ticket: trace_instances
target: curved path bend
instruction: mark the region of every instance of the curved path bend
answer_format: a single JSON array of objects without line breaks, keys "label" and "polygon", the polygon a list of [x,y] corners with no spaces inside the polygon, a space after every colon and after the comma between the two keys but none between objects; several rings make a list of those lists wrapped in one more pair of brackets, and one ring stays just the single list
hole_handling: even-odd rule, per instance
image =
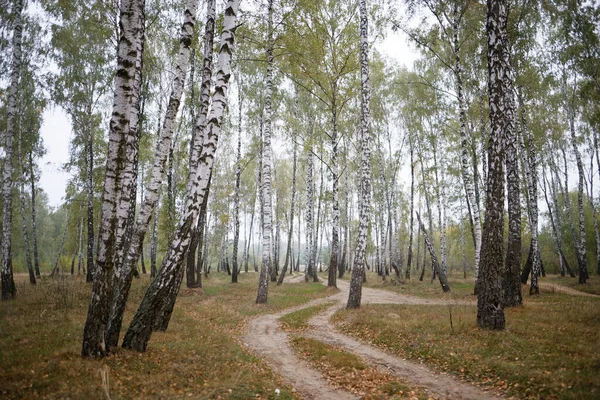
[{"label": "curved path bend", "polygon": [[[339,309],[345,306],[350,285],[345,281],[337,280],[339,292],[326,298],[315,300],[301,306],[288,309],[278,313],[260,316],[250,321],[247,332],[243,339],[245,345],[262,358],[279,374],[305,399],[333,400],[356,399],[355,395],[332,386],[318,370],[296,356],[290,345],[287,333],[281,330],[279,317],[308,307],[333,301],[337,303],[309,320],[311,329],[304,335],[318,340],[341,347],[363,359],[368,363],[382,370],[423,388],[428,394],[437,398],[457,399],[490,400],[499,398],[471,384],[464,382],[453,376],[434,371],[423,365],[397,357],[339,332],[335,328],[329,321],[331,316]],[[474,304],[474,302],[462,302],[443,299],[429,299],[397,294],[392,292],[363,287],[362,296],[362,304],[421,304],[425,305]],[[298,281],[297,275],[290,277],[290,281]]]}]

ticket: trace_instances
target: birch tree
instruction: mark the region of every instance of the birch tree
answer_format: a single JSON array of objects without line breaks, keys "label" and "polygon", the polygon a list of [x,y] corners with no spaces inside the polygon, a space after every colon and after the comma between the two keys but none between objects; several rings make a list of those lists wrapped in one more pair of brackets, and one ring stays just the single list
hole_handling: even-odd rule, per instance
[{"label": "birch tree", "polygon": [[188,188],[186,203],[175,235],[163,260],[162,267],[148,289],[139,307],[123,340],[123,347],[139,351],[145,351],[153,330],[158,326],[165,328],[172,312],[183,273],[183,260],[190,243],[192,227],[199,215],[201,205],[208,193],[208,187],[225,109],[227,107],[229,82],[231,75],[231,58],[234,45],[234,36],[237,25],[237,17],[240,0],[230,0],[226,3],[215,83],[215,90],[212,97],[212,108],[207,119],[207,124],[204,134],[204,142],[194,177]]},{"label": "birch tree", "polygon": [[[108,321],[109,309],[109,300],[112,293],[111,282],[117,254],[117,225],[123,230],[128,210],[122,209],[117,212],[123,157],[136,157],[131,154],[125,154],[125,137],[131,134],[132,120],[137,120],[136,109],[133,104],[140,95],[132,93],[140,87],[135,83],[140,73],[141,64],[144,18],[144,2],[139,0],[122,0],[120,7],[120,27],[117,58],[117,68],[114,81],[115,89],[113,111],[110,122],[108,152],[103,196],[102,201],[101,223],[93,287],[84,330],[82,349],[82,356],[92,357],[105,356],[107,350],[104,338],[104,330]],[[120,225],[117,221],[121,218]]]},{"label": "birch tree", "polygon": [[371,175],[370,156],[370,103],[369,66],[369,35],[367,5],[367,0],[359,0],[360,24],[360,59],[361,83],[361,151],[359,201],[359,224],[357,236],[357,243],[355,253],[355,260],[352,272],[347,308],[351,309],[360,307],[361,301],[363,277],[365,273],[367,237],[369,226],[370,197],[371,187],[370,179]]},{"label": "birch tree", "polygon": [[120,264],[114,268],[114,291],[110,305],[111,309],[107,326],[106,341],[107,348],[117,346],[124,311],[131,283],[133,271],[136,267],[141,253],[144,240],[158,197],[159,190],[164,176],[166,161],[171,145],[176,116],[178,112],[185,83],[185,77],[190,57],[190,51],[194,29],[198,0],[189,0],[184,11],[184,19],[181,29],[179,50],[176,63],[172,89],[165,115],[160,137],[157,143],[150,181],[147,187],[146,194],[135,224],[135,229],[125,245],[125,254]]},{"label": "birch tree", "polygon": [[271,168],[273,163],[271,143],[272,129],[272,104],[273,82],[273,0],[268,0],[267,21],[266,68],[264,115],[264,122],[263,143],[262,150],[263,154],[262,169],[262,185],[261,196],[263,200],[262,239],[262,259],[256,303],[259,304],[266,303],[268,296],[268,287],[269,275],[273,267],[272,242],[272,219]]},{"label": "birch tree", "polygon": [[506,38],[507,16],[507,2],[503,0],[487,0],[487,19],[486,23],[488,64],[488,86],[491,127],[488,148],[488,164],[486,206],[486,217],[484,222],[481,255],[481,264],[477,308],[477,322],[480,327],[495,330],[503,330],[505,325],[502,291],[503,239],[504,195],[504,144],[507,128],[507,123],[512,117],[512,112],[506,98],[510,86],[506,83],[510,78],[508,71],[509,67],[506,63],[505,53],[508,49]]},{"label": "birch tree", "polygon": [[24,0],[15,0],[13,6],[13,34],[11,46],[12,50],[10,81],[7,109],[7,121],[4,147],[5,159],[3,172],[2,207],[2,267],[1,271],[2,297],[3,301],[15,298],[16,294],[16,289],[13,277],[12,258],[11,250],[12,242],[11,232],[12,226],[13,152],[13,142],[16,135],[16,124],[18,101],[18,91],[22,65],[22,43],[23,21],[22,15],[24,4]]}]

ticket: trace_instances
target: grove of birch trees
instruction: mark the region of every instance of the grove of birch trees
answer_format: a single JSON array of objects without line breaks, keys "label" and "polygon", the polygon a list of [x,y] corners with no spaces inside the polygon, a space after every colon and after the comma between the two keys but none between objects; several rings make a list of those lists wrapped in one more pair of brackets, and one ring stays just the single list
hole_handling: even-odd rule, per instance
[{"label": "grove of birch trees", "polygon": [[[585,284],[591,274],[600,274],[599,192],[600,182],[600,4],[581,0],[533,2],[524,0],[434,0],[391,2],[380,0],[226,0],[121,0],[117,2],[64,0],[0,1],[0,114],[2,190],[2,301],[17,297],[14,274],[27,274],[32,286],[43,276],[73,275],[89,283],[90,297],[80,352],[84,357],[104,357],[117,346],[145,352],[153,332],[167,330],[181,284],[196,290],[214,273],[229,274],[233,286],[249,274],[259,274],[256,303],[268,303],[270,284],[285,284],[285,275],[302,273],[306,282],[322,280],[335,287],[340,279],[350,279],[349,309],[359,308],[366,270],[395,285],[426,278],[441,291],[452,291],[448,276],[474,280],[478,304],[476,320],[483,329],[505,329],[504,308],[521,305],[525,283],[530,295],[539,295],[539,280],[551,273]],[[58,168],[69,176],[61,205],[52,205],[41,184],[48,141],[57,135],[70,135],[69,158]],[[127,302],[132,281],[146,274],[152,277],[140,305]],[[44,132],[44,127],[57,111],[67,116],[72,132]],[[137,310],[128,327],[122,325],[126,305]],[[415,60],[410,66],[397,51],[406,47]]]}]

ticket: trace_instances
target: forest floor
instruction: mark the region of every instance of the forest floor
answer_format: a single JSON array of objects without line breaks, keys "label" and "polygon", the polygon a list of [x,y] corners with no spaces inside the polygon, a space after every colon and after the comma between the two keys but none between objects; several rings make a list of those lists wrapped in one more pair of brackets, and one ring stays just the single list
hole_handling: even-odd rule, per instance
[{"label": "forest floor", "polygon": [[[492,399],[496,397],[472,385],[449,375],[433,371],[424,365],[393,356],[375,347],[338,332],[330,321],[334,313],[345,306],[348,297],[349,283],[343,280],[338,280],[339,292],[327,298],[314,301],[310,303],[274,314],[260,316],[251,321],[244,340],[253,351],[263,358],[299,392],[305,399],[352,399],[361,397],[378,398],[388,398],[387,394],[395,398],[439,398]],[[324,346],[320,342],[334,347],[335,351],[351,353],[383,375],[358,373],[350,368],[348,372],[355,374],[350,380],[343,376],[328,374],[328,370],[336,366],[324,366],[302,360],[294,351],[294,347],[303,347],[304,358],[310,358],[316,347]],[[448,305],[471,304],[471,302],[449,299],[430,299],[398,294],[387,291],[365,287],[362,293],[362,303],[365,307],[370,304],[435,305]],[[281,328],[281,318],[306,309],[317,307],[327,302],[333,302],[333,304],[313,315],[309,312],[308,324],[291,330],[290,334]],[[366,377],[383,384],[382,387],[389,387],[379,392],[372,385],[358,382]],[[298,337],[312,339],[309,346],[301,346],[305,342]],[[326,378],[323,378],[321,371],[325,372]],[[400,382],[393,381],[396,378],[400,378]],[[409,389],[400,390],[401,386]],[[324,356],[328,356],[326,348]],[[293,282],[299,278],[292,278]]]},{"label": "forest floor", "polygon": [[[146,354],[119,349],[103,360],[80,358],[81,337],[91,286],[77,276],[63,275],[53,279],[43,277],[35,288],[28,284],[26,275],[17,275],[17,300],[0,303],[0,398],[116,398],[281,399],[303,398],[326,399],[351,398],[381,399],[474,398],[544,398],[587,399],[600,397],[600,299],[596,296],[575,296],[578,286],[568,285],[577,279],[550,276],[542,280],[540,296],[524,296],[524,306],[506,310],[507,328],[502,332],[481,331],[476,325],[472,279],[450,278],[452,293],[444,295],[436,282],[414,280],[397,285],[369,273],[363,293],[363,306],[358,310],[344,311],[348,287],[347,278],[338,281],[338,289],[327,288],[321,283],[303,283],[303,275],[295,275],[282,286],[270,285],[268,305],[254,305],[258,274],[241,274],[239,284],[230,284],[228,275],[213,273],[201,289],[181,289],[168,331],[153,334]],[[127,327],[150,281],[148,275],[134,281],[123,327]],[[600,288],[600,279],[594,275],[585,289],[593,293]],[[570,286],[569,292],[558,290]]]}]

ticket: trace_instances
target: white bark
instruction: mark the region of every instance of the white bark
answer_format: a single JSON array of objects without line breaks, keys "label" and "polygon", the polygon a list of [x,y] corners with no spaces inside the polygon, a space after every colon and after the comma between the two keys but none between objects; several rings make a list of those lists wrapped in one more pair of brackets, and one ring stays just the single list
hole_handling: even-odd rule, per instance
[{"label": "white bark", "polygon": [[273,0],[268,0],[268,8],[267,45],[266,54],[267,62],[265,96],[265,103],[264,108],[265,112],[263,142],[262,188],[263,208],[263,223],[262,260],[258,291],[256,303],[266,303],[268,295],[268,284],[270,269],[273,268],[272,249],[272,202],[271,183],[272,151],[271,147],[272,121],[273,49]]},{"label": "white bark", "polygon": [[176,233],[165,255],[162,267],[149,288],[134,318],[124,339],[123,347],[144,351],[150,338],[155,323],[159,318],[163,318],[166,311],[170,316],[175,300],[175,295],[164,296],[165,293],[177,293],[181,280],[177,277],[182,276],[183,260],[190,242],[191,232],[200,212],[200,205],[208,193],[208,188],[224,114],[228,101],[229,82],[231,75],[231,60],[234,42],[234,35],[237,24],[237,16],[240,0],[229,0],[225,8],[225,12],[215,85],[215,91],[212,98],[212,106],[204,136],[205,140],[194,178],[189,188],[186,201]]},{"label": "white bark", "polygon": [[123,314],[131,283],[132,271],[137,265],[142,248],[144,239],[149,226],[152,215],[158,199],[158,193],[164,177],[166,161],[171,147],[175,121],[179,108],[184,88],[186,73],[190,58],[190,50],[194,29],[198,0],[188,0],[184,14],[184,21],[181,28],[179,52],[177,56],[171,94],[164,118],[161,134],[157,144],[151,176],[140,211],[137,218],[131,240],[125,244],[125,256],[122,260],[122,265],[117,265],[114,271],[114,281],[116,285],[114,294],[111,300],[111,309],[107,329],[107,343],[108,347],[117,345]]},{"label": "white bark", "polygon": [[367,0],[359,0],[360,24],[360,55],[361,77],[361,151],[360,174],[359,223],[357,243],[355,253],[355,263],[352,272],[347,308],[358,308],[361,304],[362,284],[366,261],[366,246],[370,215],[371,169],[370,162],[370,137],[371,133],[370,120],[370,94],[369,71],[369,46]]},{"label": "white bark", "polygon": [[2,240],[1,244],[2,256],[1,283],[2,281],[2,301],[16,297],[16,289],[13,278],[11,246],[12,242],[11,232],[12,224],[12,189],[13,183],[12,179],[13,169],[13,141],[15,136],[19,83],[21,71],[22,57],[22,34],[23,26],[22,13],[24,0],[18,0],[14,2],[13,19],[13,27],[12,50],[11,70],[7,109],[7,123],[4,147],[5,157],[3,176],[3,183],[2,196],[3,200],[2,213]]}]

